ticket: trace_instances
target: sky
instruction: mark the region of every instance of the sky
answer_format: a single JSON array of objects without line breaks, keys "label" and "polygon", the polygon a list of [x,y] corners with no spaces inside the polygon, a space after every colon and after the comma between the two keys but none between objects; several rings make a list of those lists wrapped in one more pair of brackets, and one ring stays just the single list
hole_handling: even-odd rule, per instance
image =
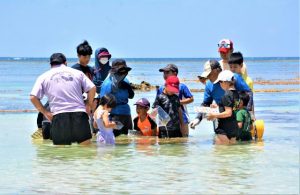
[{"label": "sky", "polygon": [[8,0],[10,1],[0,0],[0,57],[49,57],[52,53],[62,52],[68,57],[76,57],[76,46],[86,39],[94,49],[101,47],[108,48],[113,57],[136,58],[178,58],[185,57],[189,58],[214,57],[218,56],[217,45],[220,39],[228,38],[233,41],[235,51],[241,51],[245,57],[299,57],[299,0],[293,0]]}]

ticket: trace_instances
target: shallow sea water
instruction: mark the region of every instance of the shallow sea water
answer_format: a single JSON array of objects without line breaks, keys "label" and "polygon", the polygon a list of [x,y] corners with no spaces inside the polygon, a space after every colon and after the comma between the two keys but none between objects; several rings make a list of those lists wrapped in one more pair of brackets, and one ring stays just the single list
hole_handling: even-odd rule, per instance
[{"label": "shallow sea water", "polygon": [[[211,122],[205,120],[194,130],[190,130],[191,135],[188,139],[170,140],[160,140],[123,136],[118,138],[116,146],[99,147],[94,144],[87,147],[83,147],[76,144],[64,147],[53,146],[50,141],[32,141],[30,136],[36,128],[36,113],[0,113],[0,176],[0,194],[37,194],[41,193],[56,194],[186,194],[299,194],[299,96],[299,92],[294,93],[255,93],[255,100],[256,118],[265,120],[265,133],[263,142],[243,143],[231,146],[215,146],[212,141],[214,135]],[[11,104],[0,104],[7,109],[32,109],[28,99],[28,95],[35,78],[31,78],[32,74],[28,79],[28,84],[18,81],[5,93],[5,82],[1,87],[0,100],[6,100]],[[155,94],[154,90],[149,92],[136,92],[135,98],[129,102],[132,109],[132,115],[135,116],[134,102],[141,97],[147,97],[152,104]],[[203,97],[203,93],[194,93],[195,102],[187,107],[192,119],[195,115],[193,107],[201,104]],[[14,94],[21,86],[25,90]],[[34,74],[39,74],[38,70],[33,69]]]}]

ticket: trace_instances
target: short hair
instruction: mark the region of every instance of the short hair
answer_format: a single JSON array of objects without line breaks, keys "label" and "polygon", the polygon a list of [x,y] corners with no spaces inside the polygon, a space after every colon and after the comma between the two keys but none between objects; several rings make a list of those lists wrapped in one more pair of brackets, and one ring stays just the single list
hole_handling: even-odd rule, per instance
[{"label": "short hair", "polygon": [[93,51],[91,47],[87,41],[85,39],[84,42],[78,45],[77,48],[77,54],[80,55],[86,56],[88,55],[92,55]]},{"label": "short hair", "polygon": [[239,99],[243,101],[243,105],[246,106],[247,106],[250,99],[250,97],[248,93],[244,91],[242,92],[240,92],[239,95]]},{"label": "short hair", "polygon": [[56,53],[52,54],[50,58],[50,62],[51,66],[63,64],[66,62],[66,58],[64,54],[60,53]]},{"label": "short hair", "polygon": [[209,60],[210,66],[211,66],[211,70],[216,69],[220,71],[222,71],[222,69],[220,63],[216,60]]},{"label": "short hair", "polygon": [[100,98],[99,105],[103,105],[101,106],[107,105],[107,107],[112,108],[116,107],[116,105],[117,105],[115,96],[111,94],[108,94],[104,95],[104,96]]},{"label": "short hair", "polygon": [[242,65],[243,63],[243,57],[242,53],[238,52],[235,52],[231,54],[228,62],[230,64],[237,64]]}]

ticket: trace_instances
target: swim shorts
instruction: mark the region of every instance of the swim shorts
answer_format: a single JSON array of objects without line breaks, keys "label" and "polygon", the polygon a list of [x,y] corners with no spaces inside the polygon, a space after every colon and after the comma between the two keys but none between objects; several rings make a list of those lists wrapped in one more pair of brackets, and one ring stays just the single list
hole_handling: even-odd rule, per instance
[{"label": "swim shorts", "polygon": [[87,113],[83,112],[70,112],[66,113],[61,113],[53,116],[53,118],[51,128],[51,134],[53,142],[53,144],[58,145],[71,145],[72,142],[75,142],[80,143],[84,141],[88,140],[92,138],[89,122],[89,119]]}]

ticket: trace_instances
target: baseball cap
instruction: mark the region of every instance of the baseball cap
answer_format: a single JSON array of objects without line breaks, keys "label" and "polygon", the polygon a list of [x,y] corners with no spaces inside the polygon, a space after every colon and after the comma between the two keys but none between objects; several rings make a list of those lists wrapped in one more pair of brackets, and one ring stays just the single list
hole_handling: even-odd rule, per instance
[{"label": "baseball cap", "polygon": [[65,58],[64,54],[60,53],[55,53],[51,55],[50,60],[50,64],[53,65],[58,65],[62,64],[66,62],[66,56]]},{"label": "baseball cap", "polygon": [[179,86],[180,82],[177,76],[172,76],[174,75],[170,76],[166,79],[165,86],[167,90],[174,93],[178,93],[179,91]]},{"label": "baseball cap", "polygon": [[141,105],[139,106],[150,108],[150,103],[146,98],[142,98],[138,100],[134,105]]},{"label": "baseball cap", "polygon": [[234,75],[231,71],[227,70],[225,70],[220,73],[219,74],[217,80],[213,83],[216,83],[220,81],[233,81],[233,77]]},{"label": "baseball cap", "polygon": [[224,53],[228,53],[232,48],[233,50],[233,42],[231,40],[227,39],[223,39],[221,40],[220,40],[218,44],[218,49],[219,47],[218,51]]},{"label": "baseball cap", "polygon": [[217,68],[221,68],[221,67],[218,61],[214,60],[209,60],[205,62],[204,66],[204,70],[202,74],[199,76],[202,77],[207,78],[207,77],[211,72],[212,70]]},{"label": "baseball cap", "polygon": [[131,68],[127,66],[126,61],[122,59],[116,59],[112,62],[112,66],[111,71],[113,73],[121,72],[125,72],[125,71],[127,72],[131,70]]},{"label": "baseball cap", "polygon": [[178,73],[178,67],[174,64],[168,64],[166,67],[159,69],[159,72],[170,71]]}]

